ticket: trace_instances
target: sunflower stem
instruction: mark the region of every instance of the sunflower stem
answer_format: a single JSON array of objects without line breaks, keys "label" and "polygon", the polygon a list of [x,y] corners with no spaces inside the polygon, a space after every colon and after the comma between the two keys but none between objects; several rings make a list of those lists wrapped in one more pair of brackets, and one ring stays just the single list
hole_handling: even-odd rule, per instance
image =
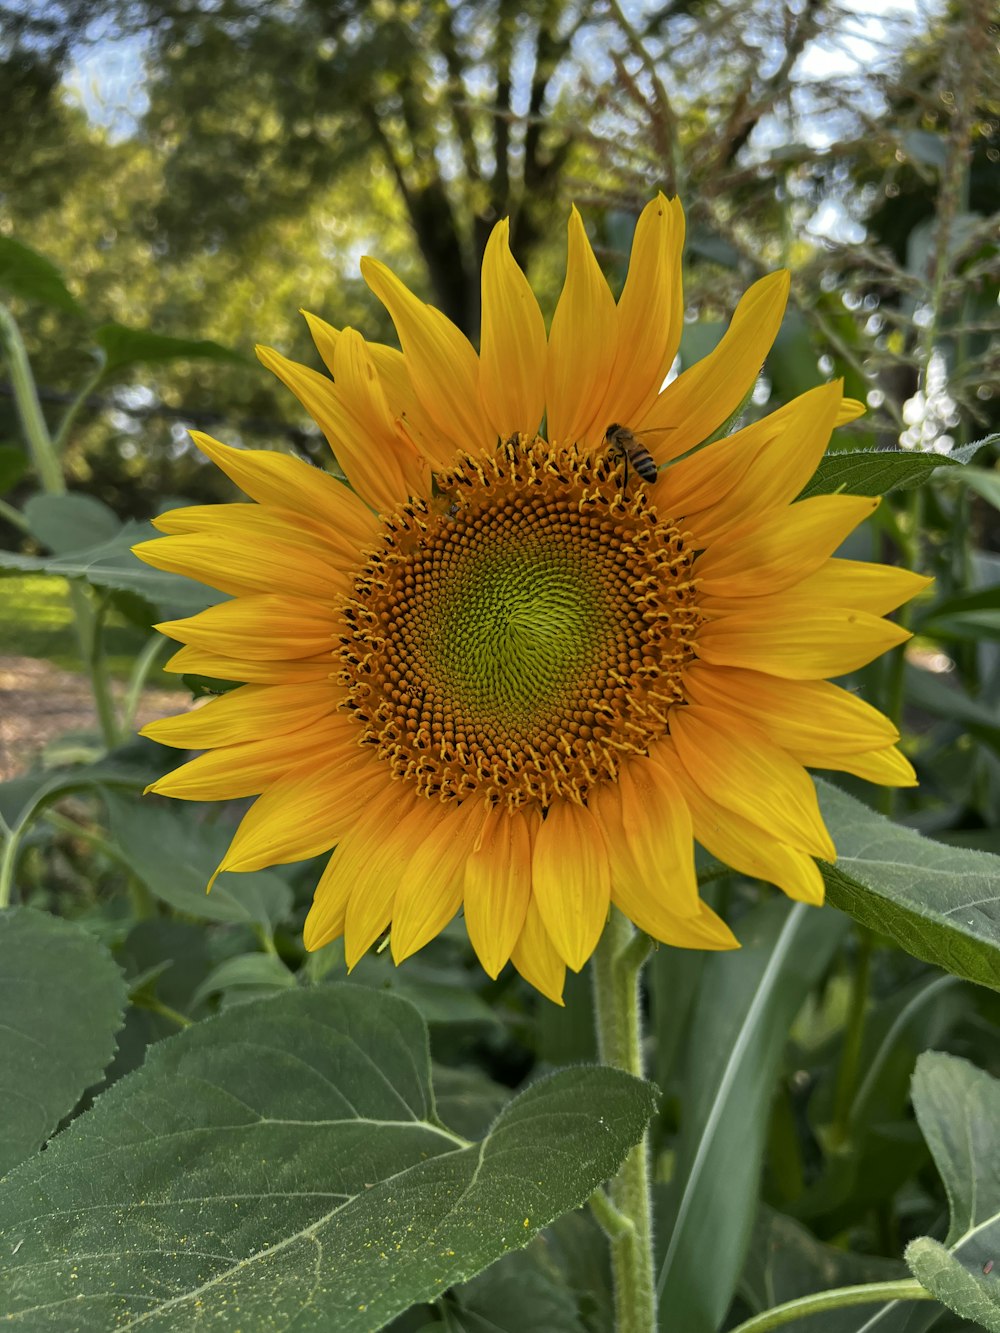
[{"label": "sunflower stem", "polygon": [[[652,1203],[650,1183],[649,1133],[630,1152],[618,1174],[609,1184],[607,1214],[619,1224],[608,1229],[615,1288],[616,1324],[617,1333],[656,1333],[656,1304],[652,1249]],[[593,973],[598,1050],[602,1061],[642,1079],[643,1073],[639,976],[650,947],[649,939],[639,934],[616,908],[612,908],[610,918],[594,956]]]}]

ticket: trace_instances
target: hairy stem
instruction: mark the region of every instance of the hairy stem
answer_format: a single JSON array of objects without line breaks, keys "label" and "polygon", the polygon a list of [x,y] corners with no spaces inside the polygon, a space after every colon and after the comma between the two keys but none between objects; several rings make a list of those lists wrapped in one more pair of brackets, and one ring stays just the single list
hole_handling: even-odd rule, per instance
[{"label": "hairy stem", "polygon": [[[617,1333],[654,1333],[656,1326],[656,1304],[652,1250],[652,1206],[650,1184],[648,1133],[631,1151],[595,1214],[609,1235],[615,1290]],[[639,977],[650,943],[634,931],[628,920],[614,907],[594,957],[593,972],[598,1049],[602,1062],[625,1070],[639,1078],[643,1077]]]}]

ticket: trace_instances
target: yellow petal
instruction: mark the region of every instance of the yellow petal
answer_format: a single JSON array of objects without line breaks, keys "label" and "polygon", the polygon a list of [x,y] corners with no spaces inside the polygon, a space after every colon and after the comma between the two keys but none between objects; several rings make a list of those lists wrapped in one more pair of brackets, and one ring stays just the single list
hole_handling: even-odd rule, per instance
[{"label": "yellow petal", "polygon": [[695,836],[711,855],[741,873],[775,884],[793,899],[819,905],[824,900],[824,884],[818,867],[809,855],[782,842],[756,824],[713,800],[693,784],[689,793]]},{"label": "yellow petal", "polygon": [[656,400],[646,417],[638,423],[640,431],[650,433],[649,451],[659,464],[679,456],[709,437],[731,416],[751,390],[780,327],[789,289],[789,272],[780,270],[756,282],[740,300],[730,325],[717,347],[705,358],[681,374]]},{"label": "yellow petal", "polygon": [[706,796],[750,821],[776,838],[800,850],[833,861],[836,852],[820,813],[813,782],[803,768],[753,726],[733,715],[700,705],[676,706],[670,713],[670,728],[678,756],[688,774]]},{"label": "yellow petal", "polygon": [[579,971],[593,952],[606,922],[610,903],[610,874],[607,851],[600,828],[588,808],[557,800],[549,808],[545,819],[537,833],[532,858],[532,889],[544,924],[558,953],[572,970]]},{"label": "yellow petal", "polygon": [[186,507],[168,511],[151,521],[158,530],[169,535],[202,535],[214,541],[225,542],[232,538],[241,541],[255,541],[264,547],[274,541],[303,544],[329,562],[341,568],[354,568],[360,563],[357,543],[347,534],[297,512],[268,505],[237,503]]},{"label": "yellow petal", "polygon": [[[673,917],[698,916],[700,910],[694,862],[691,820],[681,789],[667,770],[643,757],[623,763],[617,783],[620,806],[620,829],[617,834],[614,858],[608,843],[614,882],[627,885],[633,894],[646,894],[662,898]],[[611,835],[603,825],[606,843]]]},{"label": "yellow petal", "polygon": [[[146,790],[177,799],[204,801],[227,800],[259,795],[285,774],[308,760],[318,766],[340,759],[349,767],[367,754],[356,745],[357,724],[336,714],[315,725],[283,737],[273,737],[220,748],[201,755],[155,781]],[[351,735],[345,734],[345,722],[350,724]]]},{"label": "yellow petal", "polygon": [[313,724],[334,711],[343,695],[330,681],[315,684],[265,685],[245,685],[186,713],[152,722],[143,727],[140,733],[162,744],[187,749],[205,749],[282,735]]},{"label": "yellow petal", "polygon": [[858,668],[912,636],[906,629],[866,613],[837,607],[815,609],[785,596],[785,605],[776,596],[774,607],[764,612],[753,610],[726,615],[700,626],[695,644],[697,657],[712,664],[743,667],[790,679],[812,679],[841,675]]},{"label": "yellow petal", "polygon": [[331,655],[339,618],[331,607],[320,602],[273,594],[242,597],[212,606],[191,617],[158,624],[154,627],[168,637],[213,653],[255,661],[316,657],[325,651]]},{"label": "yellow petal", "polygon": [[830,754],[824,750],[817,751],[801,750],[793,753],[797,761],[811,768],[822,768],[838,771],[845,771],[875,784],[893,787],[909,787],[919,785],[912,765],[896,747],[892,746],[864,753],[846,754],[838,753]]},{"label": "yellow petal", "polygon": [[494,227],[486,246],[482,266],[482,313],[480,390],[486,415],[496,435],[504,440],[515,432],[535,436],[545,409],[545,375],[546,341],[544,321],[533,291],[509,249],[509,221],[505,219]]},{"label": "yellow petal", "polygon": [[684,695],[694,702],[741,715],[767,733],[771,740],[803,762],[797,751],[831,755],[890,747],[900,735],[892,722],[860,698],[825,680],[793,681],[758,672],[696,662],[684,669]]},{"label": "yellow petal", "polygon": [[677,462],[663,473],[650,497],[662,510],[683,518],[695,545],[704,548],[735,524],[793,501],[801,492],[824,455],[841,398],[841,380],[814,388],[761,420]]},{"label": "yellow petal", "polygon": [[502,807],[494,807],[485,818],[478,841],[466,863],[464,890],[466,926],[470,940],[485,971],[494,979],[508,960],[523,927],[531,891],[531,850],[528,821],[520,809],[509,813]]},{"label": "yellow petal", "polygon": [[566,967],[558,953],[543,923],[536,901],[533,896],[529,902],[524,924],[511,955],[511,962],[525,980],[553,1003],[562,1006]]},{"label": "yellow petal", "polygon": [[270,451],[237,449],[223,444],[200,432],[191,432],[192,441],[253,500],[301,513],[316,520],[333,532],[343,534],[355,545],[365,549],[379,533],[378,521],[365,504],[344,485],[329,474],[296,458]]},{"label": "yellow petal", "polygon": [[335,384],[345,409],[354,424],[352,439],[354,454],[347,457],[357,471],[373,462],[383,467],[386,459],[392,459],[401,472],[404,487],[409,494],[428,495],[430,491],[430,476],[428,464],[419,454],[414,443],[390,407],[374,359],[364,339],[354,329],[344,329],[338,343],[335,361]]},{"label": "yellow petal", "polygon": [[344,931],[347,905],[353,885],[350,881],[339,875],[333,880],[330,873],[333,856],[331,856],[315,889],[312,903],[307,914],[303,929],[303,944],[307,951],[314,952],[342,935]]},{"label": "yellow petal", "polygon": [[[685,824],[688,831],[688,846],[679,845],[661,866],[639,871],[629,843],[630,830],[635,821],[633,810],[634,789],[612,781],[597,786],[588,798],[588,807],[601,829],[607,847],[611,879],[611,899],[639,928],[659,941],[681,947],[716,948],[738,947],[736,941],[723,922],[700,900],[691,903],[689,881],[693,879],[693,840],[686,805],[684,815],[673,814],[672,823],[676,826],[675,841],[679,843]],[[656,761],[654,779],[664,790],[672,780],[672,790],[680,790],[676,770],[668,774],[661,763]],[[653,760],[635,760],[634,764],[654,768]],[[655,836],[655,829],[650,828],[645,837]]]},{"label": "yellow petal", "polygon": [[464,891],[465,865],[485,821],[486,811],[477,801],[469,800],[463,803],[429,804],[433,817],[428,814],[422,839],[415,845],[399,878],[392,907],[391,951],[397,964],[417,951],[439,934],[461,907]]},{"label": "yellow petal", "polygon": [[304,931],[304,946],[312,952],[344,933],[345,939],[345,960],[350,970],[387,925],[395,877],[407,852],[401,824],[421,799],[402,784],[389,779],[372,796],[339,841],[316,888]]},{"label": "yellow petal", "polygon": [[[442,438],[431,420],[420,405],[414,392],[403,354],[396,348],[368,342],[368,352],[374,364],[390,410],[401,427],[435,470],[445,469],[453,463],[455,451],[453,443]],[[302,311],[319,352],[330,371],[334,375],[336,347],[342,334],[310,312]]]},{"label": "yellow petal", "polygon": [[840,559],[829,559],[792,590],[795,596],[816,605],[836,605],[854,608],[879,616],[886,614],[911,599],[930,585],[933,579],[899,567]]},{"label": "yellow petal", "polygon": [[702,593],[714,596],[738,598],[774,593],[798,583],[824,563],[858,525],[873,513],[879,502],[878,497],[820,496],[755,516],[731,528],[698,557],[692,571]]},{"label": "yellow petal", "polygon": [[347,907],[344,930],[345,962],[352,969],[389,923],[396,886],[409,858],[413,842],[422,837],[431,804],[401,782],[393,782],[387,791],[360,814],[357,823],[343,839],[334,854],[333,862],[343,853],[345,864],[342,873],[353,885]]},{"label": "yellow petal", "polygon": [[443,313],[419,300],[379,261],[366,257],[360,263],[366,283],[387,309],[395,325],[415,393],[424,410],[454,451],[465,449],[475,453],[495,447],[495,438],[480,409],[479,390],[479,359],[467,338]]},{"label": "yellow petal", "polygon": [[684,214],[678,200],[668,201],[660,193],[641,211],[631,249],[628,273],[618,305],[618,349],[609,387],[597,416],[597,424],[629,423],[643,417],[655,400],[677,352],[683,320],[683,296],[681,282],[681,263],[685,229]]},{"label": "yellow petal", "polygon": [[260,684],[289,684],[297,682],[325,681],[331,678],[333,667],[330,650],[325,651],[315,658],[280,661],[251,661],[209,652],[193,645],[185,645],[176,651],[162,667],[165,672],[201,675],[222,680],[250,682]]},{"label": "yellow petal", "polygon": [[[365,431],[365,422],[350,409],[338,387],[326,377],[301,364],[289,360],[273,349],[257,347],[258,357],[295,395],[322,430],[342,470],[357,494],[379,512],[391,511],[413,494],[422,494],[426,486],[415,451],[397,438],[394,445],[370,440]],[[355,408],[360,387],[354,380]]]},{"label": "yellow petal", "polygon": [[244,817],[216,874],[225,870],[253,870],[308,858],[330,849],[352,827],[358,812],[392,781],[384,764],[367,754],[356,767],[340,757],[320,764],[311,758],[285,773],[260,796]]},{"label": "yellow petal", "polygon": [[144,562],[158,569],[181,574],[231,594],[277,593],[286,589],[293,595],[328,600],[331,593],[347,594],[353,587],[353,577],[324,556],[323,550],[309,543],[308,536],[296,541],[293,536],[283,540],[269,539],[263,548],[260,539],[231,532],[221,539],[202,533],[167,536],[135,545],[130,549]]},{"label": "yellow petal", "polygon": [[618,313],[612,294],[591,249],[580,215],[573,207],[568,228],[568,253],[566,279],[551,324],[546,372],[547,428],[550,441],[599,444],[609,423],[598,423],[596,417],[607,392],[618,344]]},{"label": "yellow petal", "polygon": [[857,400],[844,398],[841,403],[836,420],[836,426],[846,424],[858,418],[866,413],[867,409],[865,404]]}]

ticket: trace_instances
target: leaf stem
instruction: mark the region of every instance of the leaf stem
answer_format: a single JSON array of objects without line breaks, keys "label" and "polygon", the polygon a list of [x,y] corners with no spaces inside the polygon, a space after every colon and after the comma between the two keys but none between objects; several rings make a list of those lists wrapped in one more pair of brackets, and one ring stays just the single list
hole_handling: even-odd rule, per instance
[{"label": "leaf stem", "polygon": [[157,659],[170,642],[157,632],[148,641],[136,659],[132,672],[122,710],[122,719],[121,726],[123,734],[132,732],[143,689],[150,674],[156,665]]},{"label": "leaf stem", "polygon": [[796,1299],[772,1308],[738,1325],[731,1333],[765,1333],[811,1315],[858,1305],[898,1301],[934,1300],[935,1296],[914,1279],[900,1280],[831,1289]]},{"label": "leaf stem", "polygon": [[12,505],[5,501],[0,500],[0,517],[23,532],[28,532],[29,529],[27,521],[22,513]]},{"label": "leaf stem", "polygon": [[[656,1301],[653,1271],[649,1143],[648,1132],[629,1154],[617,1176],[610,1183],[602,1218],[600,1201],[594,1212],[609,1234],[615,1291],[617,1333],[656,1333]],[[643,1078],[639,981],[641,969],[650,949],[649,939],[634,931],[627,919],[614,907],[593,959],[593,977],[598,1048],[602,1062],[625,1070],[638,1078]]]}]

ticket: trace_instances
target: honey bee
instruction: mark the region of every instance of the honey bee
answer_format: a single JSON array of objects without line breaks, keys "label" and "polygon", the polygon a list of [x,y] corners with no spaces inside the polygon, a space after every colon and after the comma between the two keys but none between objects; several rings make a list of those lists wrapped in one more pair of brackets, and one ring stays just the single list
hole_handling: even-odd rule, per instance
[{"label": "honey bee", "polygon": [[624,465],[623,480],[623,489],[627,486],[629,464],[641,479],[648,484],[656,481],[658,474],[657,464],[648,451],[638,440],[630,429],[618,423],[612,423],[607,427],[604,438],[613,457]]}]

